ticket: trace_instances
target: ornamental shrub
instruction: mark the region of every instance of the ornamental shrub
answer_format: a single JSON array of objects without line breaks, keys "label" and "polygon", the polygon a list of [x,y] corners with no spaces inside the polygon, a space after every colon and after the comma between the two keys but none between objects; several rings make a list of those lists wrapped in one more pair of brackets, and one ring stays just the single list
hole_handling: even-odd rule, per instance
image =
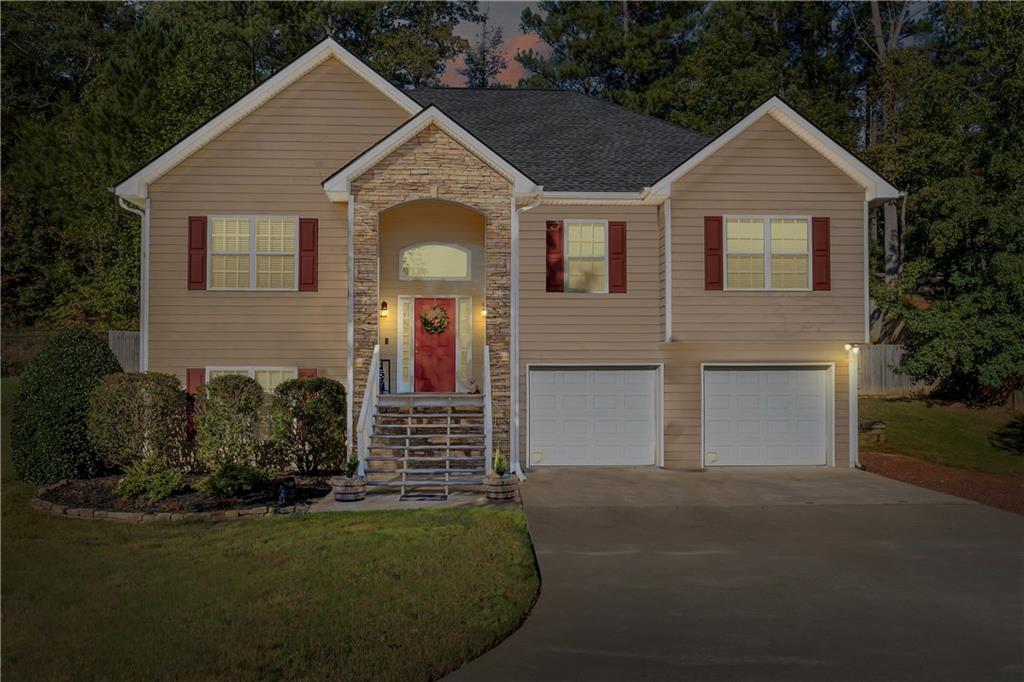
[{"label": "ornamental shrub", "polygon": [[210,470],[215,471],[228,464],[253,463],[261,449],[260,429],[262,420],[261,413],[265,394],[257,381],[244,375],[222,375],[206,383],[196,396],[195,407],[195,420],[197,444],[196,456],[201,463]]},{"label": "ornamental shrub", "polygon": [[26,368],[20,379],[18,393],[12,407],[11,456],[16,473],[23,480],[37,484],[51,483],[61,479],[94,475],[99,470],[99,462],[87,434],[87,419],[91,393],[104,376],[122,371],[118,361],[105,342],[95,334],[83,329],[73,328],[60,331],[46,342]]},{"label": "ornamental shrub", "polygon": [[105,465],[123,469],[145,458],[153,458],[164,466],[180,471],[188,471],[194,468],[187,435],[187,396],[176,376],[158,373],[125,373],[106,376],[92,393],[88,419],[88,432],[90,441]]},{"label": "ornamental shrub", "polygon": [[119,497],[131,499],[142,499],[154,502],[164,499],[179,491],[186,489],[187,485],[180,472],[169,468],[165,463],[155,456],[148,456],[128,464],[124,475],[115,487],[115,492]]},{"label": "ornamental shrub", "polygon": [[326,467],[334,469],[341,465],[345,455],[345,437],[346,395],[344,386],[335,380],[320,377],[289,380],[282,383],[275,390],[271,410],[273,437],[277,447],[288,463],[304,474],[313,472]]},{"label": "ornamental shrub", "polygon": [[198,488],[211,495],[219,497],[235,497],[247,494],[266,487],[270,479],[269,474],[262,468],[248,464],[239,464],[235,463],[224,465],[198,483]]}]

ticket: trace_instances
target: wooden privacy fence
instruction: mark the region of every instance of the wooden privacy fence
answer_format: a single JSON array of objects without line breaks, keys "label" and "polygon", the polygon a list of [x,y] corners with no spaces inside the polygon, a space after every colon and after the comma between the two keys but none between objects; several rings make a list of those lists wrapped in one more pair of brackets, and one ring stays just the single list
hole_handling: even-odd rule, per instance
[{"label": "wooden privacy fence", "polygon": [[107,342],[125,372],[138,372],[140,365],[140,339],[138,331],[120,331],[110,330],[108,334]]},{"label": "wooden privacy fence", "polygon": [[893,370],[898,365],[903,354],[903,346],[898,344],[876,344],[860,347],[858,370],[858,390],[859,394],[874,395],[910,394],[926,391],[931,388],[930,384],[917,382],[907,375],[898,374]]}]

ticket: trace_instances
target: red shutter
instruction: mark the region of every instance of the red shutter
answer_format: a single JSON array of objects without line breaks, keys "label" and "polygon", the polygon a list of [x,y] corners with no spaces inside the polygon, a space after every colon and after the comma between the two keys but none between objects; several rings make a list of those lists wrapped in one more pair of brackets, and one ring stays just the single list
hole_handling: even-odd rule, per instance
[{"label": "red shutter", "polygon": [[313,368],[298,368],[298,378],[313,378],[317,377],[317,369]]},{"label": "red shutter", "polygon": [[812,262],[813,271],[812,280],[813,284],[812,288],[816,291],[829,291],[831,287],[830,228],[830,219],[826,217],[813,217],[812,222]]},{"label": "red shutter", "polygon": [[724,286],[723,269],[723,218],[719,216],[705,216],[704,221],[704,256],[705,290],[722,290]]},{"label": "red shutter", "polygon": [[626,234],[626,222],[609,222],[609,293],[627,293],[627,257]]},{"label": "red shutter", "polygon": [[300,218],[299,223],[300,238],[299,243],[299,291],[317,291],[318,285],[318,219]]},{"label": "red shutter", "polygon": [[205,380],[205,368],[191,368],[186,370],[186,389],[188,394],[194,396],[204,384]]},{"label": "red shutter", "polygon": [[563,255],[564,225],[563,221],[547,221],[546,238],[546,292],[564,292],[564,272]]},{"label": "red shutter", "polygon": [[188,290],[205,290],[207,266],[206,261],[206,251],[207,241],[206,237],[207,223],[207,218],[202,216],[189,216],[188,221]]}]

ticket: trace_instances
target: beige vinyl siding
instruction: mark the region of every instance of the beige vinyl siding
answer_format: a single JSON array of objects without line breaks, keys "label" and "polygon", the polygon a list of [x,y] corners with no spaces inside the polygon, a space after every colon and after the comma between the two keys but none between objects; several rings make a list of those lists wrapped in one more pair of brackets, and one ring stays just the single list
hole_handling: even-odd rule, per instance
[{"label": "beige vinyl siding", "polygon": [[[320,182],[407,119],[404,111],[338,61],[330,59],[309,72],[151,185],[149,369],[176,374],[183,379],[187,367],[226,366],[316,367],[320,375],[342,380],[346,378],[346,279],[347,245],[346,206],[328,201]],[[319,219],[318,292],[190,291],[186,288],[186,228],[188,215],[263,214]]]},{"label": "beige vinyl siding", "polygon": [[813,363],[835,363],[834,408],[834,450],[836,468],[849,466],[848,447],[848,375],[847,354],[841,345],[830,343],[792,343],[769,342],[765,343],[674,343],[664,345],[665,379],[664,407],[665,415],[664,444],[666,468],[701,468],[701,363],[776,364],[791,362],[796,364]]},{"label": "beige vinyl siding", "polygon": [[[661,261],[663,247],[656,206],[542,206],[520,215],[520,319],[519,323],[520,385],[520,450],[522,463],[526,462],[527,403],[526,370],[528,364],[573,364],[658,363],[663,335],[663,277]],[[565,220],[576,218],[627,222],[627,294],[603,294],[546,292],[546,221]]]},{"label": "beige vinyl siding", "polygon": [[[724,341],[862,341],[864,336],[864,189],[771,117],[766,115],[675,183],[672,188],[673,338],[683,342]],[[832,291],[764,292],[708,291],[704,289],[703,217],[724,215],[829,216],[831,224]]]}]

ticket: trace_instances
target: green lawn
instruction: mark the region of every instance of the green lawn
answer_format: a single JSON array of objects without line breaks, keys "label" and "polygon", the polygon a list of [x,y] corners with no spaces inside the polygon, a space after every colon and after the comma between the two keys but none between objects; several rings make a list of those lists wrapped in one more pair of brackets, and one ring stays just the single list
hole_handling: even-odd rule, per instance
[{"label": "green lawn", "polygon": [[480,654],[518,625],[540,587],[523,515],[514,510],[442,510],[323,514],[223,523],[138,526],[50,517],[27,506],[33,489],[14,480],[6,453],[12,382],[3,380],[2,549],[2,676],[11,679],[367,679],[432,680]]},{"label": "green lawn", "polygon": [[859,398],[860,420],[884,420],[887,425],[885,433],[886,442],[880,445],[861,438],[861,450],[902,454],[954,467],[990,473],[1024,476],[1024,417],[1002,409],[981,409],[902,398]]}]

